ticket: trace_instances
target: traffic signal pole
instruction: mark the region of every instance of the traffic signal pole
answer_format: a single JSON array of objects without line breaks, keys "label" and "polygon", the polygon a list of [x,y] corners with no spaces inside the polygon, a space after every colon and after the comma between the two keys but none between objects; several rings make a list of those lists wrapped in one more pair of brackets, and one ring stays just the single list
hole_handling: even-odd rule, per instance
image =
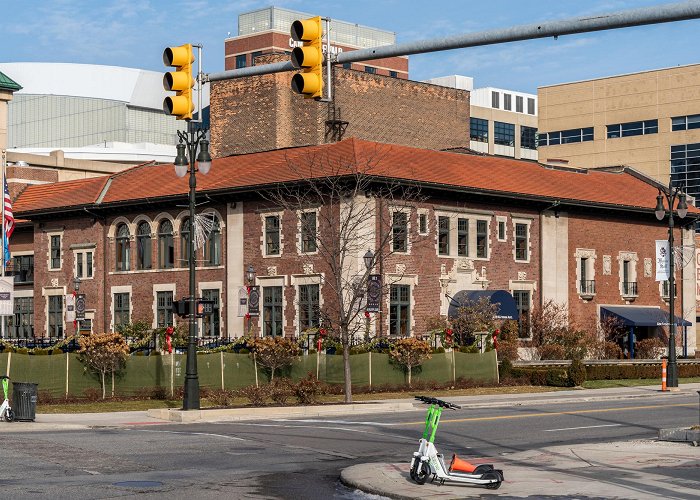
[{"label": "traffic signal pole", "polygon": [[[511,28],[499,29],[453,36],[344,52],[339,54],[331,60],[329,51],[326,55],[332,64],[338,64],[373,60],[398,56],[417,54],[527,40],[583,33],[687,20],[700,18],[700,1],[695,0],[684,2],[626,10],[612,13],[516,26]],[[203,75],[204,81],[216,81],[297,70],[290,61],[231,70]]]}]

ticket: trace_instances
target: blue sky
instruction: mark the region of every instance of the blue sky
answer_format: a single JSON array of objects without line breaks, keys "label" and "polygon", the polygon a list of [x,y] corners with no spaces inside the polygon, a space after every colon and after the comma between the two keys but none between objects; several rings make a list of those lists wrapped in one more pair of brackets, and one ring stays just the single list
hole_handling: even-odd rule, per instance
[{"label": "blue sky", "polygon": [[[163,71],[161,55],[164,47],[189,42],[204,44],[204,72],[222,72],[224,65],[223,42],[228,33],[236,34],[238,13],[274,5],[392,31],[401,42],[501,28],[522,24],[670,3],[666,1],[642,0],[496,0],[484,1],[450,0],[308,1],[204,0],[28,0],[13,4],[9,16],[4,19],[0,60],[7,62],[30,61],[107,64]],[[697,50],[700,40],[700,19],[674,23],[544,39],[410,56],[410,78],[418,80],[451,74],[473,76],[477,87],[492,86],[535,93],[538,86],[610,75],[700,62]]]}]

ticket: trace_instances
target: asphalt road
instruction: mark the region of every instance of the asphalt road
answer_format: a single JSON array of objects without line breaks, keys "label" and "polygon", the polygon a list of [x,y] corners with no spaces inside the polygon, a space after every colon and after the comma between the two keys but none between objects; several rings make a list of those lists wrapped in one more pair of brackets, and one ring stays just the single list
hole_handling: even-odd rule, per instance
[{"label": "asphalt road", "polygon": [[[348,490],[338,483],[339,471],[352,464],[371,462],[396,462],[409,460],[424,425],[424,411],[409,412],[348,417],[227,423],[205,423],[181,425],[155,425],[54,432],[0,434],[3,460],[0,482],[0,498],[16,498],[99,499],[137,496],[141,498],[198,499],[216,498],[289,499],[369,498]],[[525,400],[517,406],[444,412],[436,440],[437,448],[448,456],[453,452],[466,457],[492,457],[496,462],[500,455],[555,445],[591,442],[615,441],[655,437],[659,428],[695,424],[698,418],[698,397],[666,394],[638,399],[530,404]]]}]

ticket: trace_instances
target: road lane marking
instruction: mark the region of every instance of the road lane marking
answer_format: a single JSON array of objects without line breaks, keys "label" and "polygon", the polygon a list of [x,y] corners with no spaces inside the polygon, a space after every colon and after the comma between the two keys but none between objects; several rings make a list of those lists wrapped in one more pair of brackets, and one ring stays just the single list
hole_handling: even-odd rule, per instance
[{"label": "road lane marking", "polygon": [[317,423],[340,424],[358,425],[379,426],[389,426],[395,424],[367,421],[357,421],[321,419],[275,419],[272,421],[283,422],[288,422],[293,423],[297,422],[304,423]]},{"label": "road lane marking", "polygon": [[578,427],[574,427],[555,429],[547,429],[543,431],[545,432],[553,432],[562,431],[575,430],[586,429],[606,427],[613,427],[620,426],[623,424],[606,424],[602,425],[586,426]]},{"label": "road lane marking", "polygon": [[[483,417],[476,417],[456,419],[440,419],[440,423],[458,423],[465,422],[486,421],[541,417],[546,416],[555,416],[610,412],[621,411],[646,410],[651,409],[675,407],[697,407],[697,404],[691,403],[678,403],[676,404],[668,404],[650,405],[615,408],[609,408],[578,410],[559,412],[543,412],[518,415],[507,415]],[[410,425],[425,425],[425,420],[411,422],[402,422],[391,424],[395,426]]]},{"label": "road lane marking", "polygon": [[136,432],[163,433],[178,434],[184,435],[203,436],[218,438],[222,438],[231,440],[242,441],[246,441],[246,439],[241,438],[237,437],[219,434],[200,432],[175,431],[163,430],[138,429],[130,429]]}]

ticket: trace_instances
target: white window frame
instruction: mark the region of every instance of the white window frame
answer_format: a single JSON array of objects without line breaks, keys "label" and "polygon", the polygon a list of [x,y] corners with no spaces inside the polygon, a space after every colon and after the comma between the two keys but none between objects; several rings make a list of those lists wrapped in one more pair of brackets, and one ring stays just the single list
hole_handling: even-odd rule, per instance
[{"label": "white window frame", "polygon": [[[198,296],[203,298],[203,290],[218,290],[219,302],[219,322],[220,336],[225,338],[224,332],[226,331],[224,321],[225,316],[224,311],[224,303],[222,290],[223,290],[223,281],[213,281],[211,282],[198,282]],[[203,328],[204,322],[203,318],[198,318],[198,333],[201,338],[203,335]]]},{"label": "white window frame", "polygon": [[[294,298],[293,305],[295,313],[293,323],[295,335],[298,336],[301,334],[300,328],[299,307],[299,300],[300,292],[299,287],[303,285],[319,285],[319,312],[323,309],[324,304],[323,293],[323,285],[325,278],[325,274],[321,273],[319,274],[295,275],[291,275],[291,284],[294,288]],[[284,311],[284,295],[283,297],[283,313]]]},{"label": "white window frame", "polygon": [[[61,317],[62,323],[63,338],[67,337],[65,317],[65,304],[66,286],[60,286],[58,287],[46,287],[42,288],[42,295],[44,298],[44,316],[45,322],[44,333],[46,337],[49,337],[49,296],[62,296],[62,309],[63,313]],[[35,308],[35,319],[36,317],[36,306]],[[36,321],[35,326],[36,328]]]},{"label": "white window frame", "polygon": [[[512,217],[512,253],[514,261],[518,263],[530,263],[532,254],[531,233],[531,229],[532,219]],[[526,237],[527,259],[517,259],[516,254],[516,224],[522,224],[526,225]]]},{"label": "white window frame", "polygon": [[[391,224],[391,236],[389,246],[391,253],[398,255],[410,255],[412,246],[410,235],[411,233],[411,208],[403,206],[389,206],[389,213]],[[406,215],[406,251],[404,252],[394,250],[393,242],[393,228],[394,222],[393,218],[395,212],[400,212]]]},{"label": "white window frame", "polygon": [[[435,240],[435,251],[438,258],[465,259],[470,259],[476,261],[489,261],[491,258],[493,245],[492,240],[491,227],[494,216],[492,213],[484,213],[473,211],[461,211],[455,210],[442,209],[434,211],[434,222],[436,227]],[[487,252],[486,257],[476,257],[477,230],[477,220],[485,220],[487,223]],[[439,254],[439,217],[448,217],[450,222],[449,229],[449,254]],[[458,219],[468,219],[468,250],[467,255],[458,255]]]},{"label": "white window frame", "polygon": [[409,333],[408,337],[414,337],[416,332],[415,320],[416,318],[416,306],[415,293],[419,279],[418,275],[410,274],[406,274],[400,275],[392,273],[387,273],[384,278],[387,288],[384,299],[384,304],[386,313],[384,321],[387,333],[390,327],[390,313],[391,299],[388,291],[391,285],[408,285],[410,289],[409,291],[410,299],[410,310]]},{"label": "white window frame", "polygon": [[[64,252],[63,248],[64,238],[64,231],[52,231],[46,233],[48,246],[47,253],[47,267],[48,271],[59,271],[63,268],[64,258]],[[59,249],[60,255],[60,262],[59,267],[56,268],[52,267],[51,248],[51,241],[53,236],[58,236],[60,239]]]},{"label": "white window frame", "polygon": [[122,286],[112,286],[110,290],[110,331],[115,332],[115,312],[114,295],[118,293],[129,293],[129,323],[133,322],[132,321],[133,313],[133,294],[131,285],[126,285]]},{"label": "white window frame", "polygon": [[596,268],[595,263],[597,256],[596,251],[592,249],[576,248],[574,255],[576,262],[576,291],[580,298],[584,300],[590,300],[595,296],[597,292],[589,293],[582,293],[581,286],[581,260],[585,258],[587,261],[586,272],[588,281],[595,281],[595,272]]},{"label": "white window frame", "polygon": [[[496,216],[496,238],[498,242],[506,242],[508,238],[508,233],[507,229],[508,227],[507,220],[507,216]],[[504,232],[504,236],[501,240],[500,235],[500,224],[503,224]]]},{"label": "white window frame", "polygon": [[[636,252],[626,251],[620,251],[617,258],[618,262],[619,280],[619,291],[621,296],[625,299],[632,300],[638,296],[638,275],[637,270],[638,256]],[[625,260],[630,262],[630,282],[637,282],[637,293],[633,294],[625,294],[623,282],[624,278],[624,270],[623,268]]]},{"label": "white window frame", "polygon": [[[417,209],[417,231],[419,235],[424,236],[428,235],[430,231],[429,218],[429,213],[428,209]],[[425,227],[425,232],[420,232],[420,218],[424,216],[426,222]]]},{"label": "white window frame", "polygon": [[[157,300],[158,292],[172,292],[174,301],[177,300],[176,289],[176,283],[167,283],[165,284],[154,284],[152,292],[152,328],[157,328]],[[177,321],[179,317],[173,313],[173,326],[177,326]]]},{"label": "white window frame", "polygon": [[[259,214],[261,221],[261,235],[260,244],[261,254],[263,258],[278,258],[283,256],[284,252],[284,242],[283,219],[283,211],[264,211]],[[278,254],[268,254],[265,241],[266,231],[265,219],[272,216],[279,216],[279,245],[280,249]]]},{"label": "white window frame", "polygon": [[[81,281],[88,280],[93,280],[95,276],[96,267],[95,256],[96,245],[92,245],[88,246],[85,246],[81,248],[72,248],[73,256],[73,276],[81,279]],[[86,276],[87,264],[87,253],[92,253],[92,276]],[[83,275],[78,276],[78,254],[82,254],[82,259]]]},{"label": "white window frame", "polygon": [[[317,255],[319,252],[319,233],[320,207],[316,207],[296,211],[297,221],[297,253],[300,255]],[[316,232],[315,236],[316,244],[316,250],[312,252],[303,252],[303,246],[302,219],[302,215],[306,213],[310,213],[312,212],[316,214]],[[281,219],[280,217],[280,233],[281,231]],[[280,237],[280,251],[282,246]],[[263,217],[263,227],[265,222]],[[268,217],[270,214],[266,214]],[[264,233],[264,226],[263,231]]]}]

